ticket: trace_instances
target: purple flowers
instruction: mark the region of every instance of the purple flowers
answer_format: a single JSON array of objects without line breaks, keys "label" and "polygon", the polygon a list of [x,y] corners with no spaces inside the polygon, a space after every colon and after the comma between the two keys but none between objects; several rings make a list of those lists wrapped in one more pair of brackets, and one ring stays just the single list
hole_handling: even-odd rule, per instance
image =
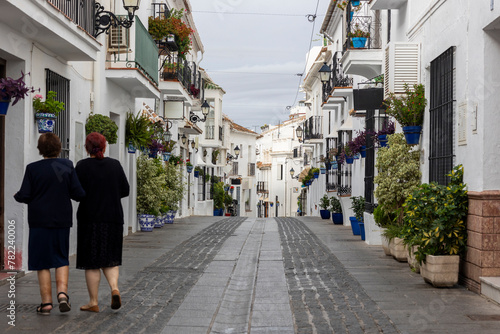
[{"label": "purple flowers", "polygon": [[0,100],[9,100],[14,99],[12,105],[15,105],[20,99],[24,99],[31,91],[31,93],[35,92],[35,88],[26,86],[24,79],[26,75],[21,70],[21,77],[18,79],[13,79],[9,77],[0,79]]}]

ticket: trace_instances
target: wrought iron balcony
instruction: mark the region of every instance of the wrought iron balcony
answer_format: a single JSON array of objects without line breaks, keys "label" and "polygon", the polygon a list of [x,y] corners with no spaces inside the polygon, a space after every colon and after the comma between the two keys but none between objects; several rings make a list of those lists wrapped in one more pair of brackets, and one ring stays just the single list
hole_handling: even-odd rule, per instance
[{"label": "wrought iron balcony", "polygon": [[317,139],[321,139],[323,138],[322,127],[322,116],[310,116],[303,124],[303,132],[304,140]]},{"label": "wrought iron balcony", "polygon": [[162,68],[163,66],[162,79],[164,81],[170,81],[175,80],[181,83],[188,92],[195,98],[200,98],[200,94],[202,86],[202,80],[201,73],[194,62],[190,62],[173,53],[169,53],[163,57]]},{"label": "wrought iron balcony", "polygon": [[79,1],[57,0],[48,0],[48,2],[60,10],[63,14],[74,22],[89,34],[89,35],[94,36],[95,30],[95,19],[94,15],[95,5],[96,0]]},{"label": "wrought iron balcony", "polygon": [[[368,15],[365,16],[361,15],[357,15],[357,13],[362,12],[366,13],[371,12],[368,2],[362,2],[362,5],[354,13],[350,1],[346,8],[346,25],[346,35],[345,42],[343,46],[343,51],[359,49],[381,49],[382,46],[382,42],[380,34],[381,30],[380,20],[376,17],[376,21],[373,23],[373,17]],[[366,38],[366,43],[363,45],[355,45],[356,41],[353,42],[354,35],[356,31],[361,31],[366,34],[370,34]]]},{"label": "wrought iron balcony", "polygon": [[332,66],[332,72],[331,77],[329,81],[323,84],[323,102],[327,102],[329,97],[333,91],[337,87],[352,87],[353,83],[353,78],[349,78],[344,72],[342,66],[341,60],[343,52],[338,51],[333,55]]},{"label": "wrought iron balcony", "polygon": [[263,181],[258,181],[257,184],[257,193],[269,193],[269,191],[268,187],[267,182]]}]

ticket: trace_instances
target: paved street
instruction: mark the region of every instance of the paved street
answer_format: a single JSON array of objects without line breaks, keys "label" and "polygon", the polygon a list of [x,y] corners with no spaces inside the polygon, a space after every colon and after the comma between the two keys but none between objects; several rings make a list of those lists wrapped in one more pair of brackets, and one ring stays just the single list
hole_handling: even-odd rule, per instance
[{"label": "paved street", "polygon": [[[268,219],[248,219],[237,217],[188,217],[150,233],[137,233],[124,239],[124,263],[121,268],[120,287],[123,305],[117,312],[110,309],[110,293],[104,278],[101,283],[100,313],[94,314],[79,311],[79,307],[88,301],[83,272],[75,269],[73,257],[70,272],[70,293],[73,310],[61,315],[56,307],[47,318],[34,313],[39,297],[36,274],[30,273],[16,280],[16,327],[9,327],[6,316],[1,316],[0,331],[6,333],[172,333],[179,334],[202,333],[438,333],[498,333],[500,326],[500,306],[462,288],[437,289],[427,284],[405,264],[384,255],[381,246],[369,246],[352,234],[350,228],[333,225],[330,220],[309,217]],[[9,285],[0,286],[0,312],[6,315]]]}]

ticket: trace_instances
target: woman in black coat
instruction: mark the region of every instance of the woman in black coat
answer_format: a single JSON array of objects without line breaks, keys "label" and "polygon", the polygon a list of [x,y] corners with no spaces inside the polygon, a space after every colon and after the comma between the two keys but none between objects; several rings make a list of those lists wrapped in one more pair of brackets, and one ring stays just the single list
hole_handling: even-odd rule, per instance
[{"label": "woman in black coat", "polygon": [[44,159],[27,165],[21,188],[14,196],[16,201],[28,204],[29,239],[28,244],[28,269],[37,271],[42,302],[37,309],[37,314],[49,315],[53,307],[52,302],[51,277],[50,269],[55,268],[57,295],[60,312],[68,312],[71,308],[67,292],[68,288],[69,264],[68,258],[69,252],[69,238],[73,215],[71,199],[78,201],[84,197],[85,193],[80,184],[70,160],[57,158],[61,151],[61,143],[59,137],[52,133],[44,133],[39,138],[37,148]]},{"label": "woman in black coat", "polygon": [[76,268],[84,269],[90,301],[79,309],[83,311],[99,312],[98,299],[98,293],[102,270],[111,289],[112,298],[111,309],[117,309],[121,307],[121,299],[118,287],[119,267],[122,261],[123,226],[124,222],[121,198],[129,196],[129,185],[125,174],[119,161],[111,158],[104,158],[106,143],[105,137],[99,133],[93,132],[87,136],[85,146],[90,158],[79,161],[76,167],[76,171],[81,184],[87,195],[80,203],[77,213],[78,228],[77,261]]}]

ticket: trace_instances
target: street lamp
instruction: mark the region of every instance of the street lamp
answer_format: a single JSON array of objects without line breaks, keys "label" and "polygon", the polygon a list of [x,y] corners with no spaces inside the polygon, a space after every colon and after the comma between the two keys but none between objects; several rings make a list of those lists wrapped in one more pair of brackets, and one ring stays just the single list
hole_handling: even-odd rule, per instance
[{"label": "street lamp", "polygon": [[183,145],[185,145],[187,140],[187,138],[185,134],[183,134],[181,138],[181,141]]},{"label": "street lamp", "polygon": [[331,70],[330,66],[327,65],[325,61],[324,64],[319,71],[320,77],[320,79],[322,83],[326,83],[330,80],[331,76]]},{"label": "street lamp", "polygon": [[302,141],[303,130],[301,126],[299,125],[296,130],[296,134],[300,143],[301,139]]},{"label": "street lamp", "polygon": [[134,13],[139,7],[140,0],[122,0],[123,6],[128,12],[128,18],[119,18],[113,13],[109,11],[105,11],[103,6],[98,2],[95,3],[95,26],[94,37],[96,37],[102,33],[108,34],[111,26],[115,27],[121,26],[127,29],[131,27],[133,23]]},{"label": "street lamp", "polygon": [[238,157],[240,153],[240,149],[237,145],[234,149],[235,156],[234,156],[228,152],[227,155],[227,160],[228,162],[233,160],[238,159]]},{"label": "street lamp", "polygon": [[203,119],[201,118],[192,111],[190,111],[190,121],[194,123],[199,122],[205,122],[210,110],[210,105],[208,104],[206,100],[205,100],[201,107],[201,110],[204,117]]},{"label": "street lamp", "polygon": [[300,175],[299,175],[295,177],[294,176],[295,172],[293,168],[293,166],[290,170],[290,174],[292,179],[298,179]]},{"label": "street lamp", "polygon": [[168,129],[167,130],[165,133],[164,131],[163,138],[165,142],[170,142],[172,135]]}]

